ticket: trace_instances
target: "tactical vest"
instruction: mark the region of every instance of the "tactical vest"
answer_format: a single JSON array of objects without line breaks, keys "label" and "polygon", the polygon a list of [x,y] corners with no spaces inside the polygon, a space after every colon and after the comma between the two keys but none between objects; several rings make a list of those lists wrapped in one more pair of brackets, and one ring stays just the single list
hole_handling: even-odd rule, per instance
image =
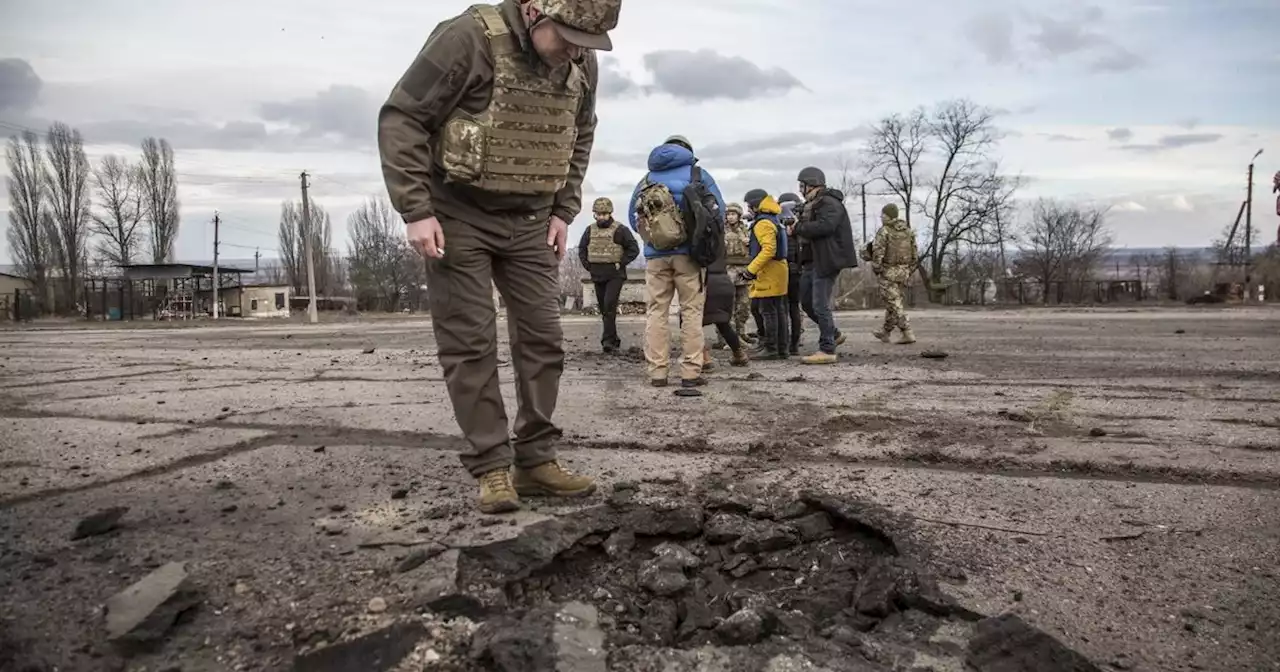
[{"label": "tactical vest", "polygon": [[903,229],[889,228],[886,234],[886,247],[883,264],[892,266],[901,265],[907,266],[914,265],[917,261],[913,252],[913,243],[914,232],[909,229]]},{"label": "tactical vest", "polygon": [[747,224],[740,224],[736,230],[728,226],[725,227],[725,248],[726,264],[736,266],[743,266],[749,264],[751,260],[749,247],[750,241],[750,234],[747,230]]},{"label": "tactical vest", "polygon": [[577,137],[577,115],[586,85],[585,75],[575,63],[570,63],[565,81],[553,81],[540,72],[503,19],[498,6],[474,5],[468,12],[484,27],[494,65],[493,89],[488,107],[477,116],[456,109],[440,131],[435,153],[448,181],[462,183],[498,194],[549,194],[557,192],[566,185]]},{"label": "tactical vest", "polygon": [[619,227],[618,223],[614,222],[605,228],[595,224],[590,225],[590,236],[588,244],[588,262],[593,263],[616,264],[621,262],[623,253],[623,247],[616,243],[614,236]]}]

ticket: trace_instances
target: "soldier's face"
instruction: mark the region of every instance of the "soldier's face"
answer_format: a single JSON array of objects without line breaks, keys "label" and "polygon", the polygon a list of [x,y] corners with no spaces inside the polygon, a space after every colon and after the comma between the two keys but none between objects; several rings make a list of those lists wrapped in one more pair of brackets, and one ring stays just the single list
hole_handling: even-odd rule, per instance
[{"label": "soldier's face", "polygon": [[740,221],[740,215],[736,212],[728,212],[726,215],[726,222],[731,225],[737,225]]},{"label": "soldier's face", "polygon": [[581,58],[584,50],[580,47],[572,44],[565,40],[552,21],[544,19],[535,23],[531,31],[531,40],[535,50],[545,63],[553,67],[558,67],[572,60],[577,60]]},{"label": "soldier's face", "polygon": [[595,212],[594,215],[595,221],[600,224],[605,224],[611,221],[612,217],[611,213],[605,212]]}]

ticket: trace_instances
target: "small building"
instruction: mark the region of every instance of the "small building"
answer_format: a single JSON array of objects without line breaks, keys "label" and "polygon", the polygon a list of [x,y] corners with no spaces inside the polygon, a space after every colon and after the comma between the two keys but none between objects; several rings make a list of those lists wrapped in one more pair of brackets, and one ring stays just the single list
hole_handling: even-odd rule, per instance
[{"label": "small building", "polygon": [[12,296],[19,291],[24,292],[28,292],[33,289],[34,283],[30,280],[24,277],[7,273],[0,272],[0,296]]},{"label": "small building", "polygon": [[292,289],[289,285],[266,284],[251,284],[242,286],[239,298],[239,302],[241,316],[248,318],[288,318],[291,314],[291,297]]}]

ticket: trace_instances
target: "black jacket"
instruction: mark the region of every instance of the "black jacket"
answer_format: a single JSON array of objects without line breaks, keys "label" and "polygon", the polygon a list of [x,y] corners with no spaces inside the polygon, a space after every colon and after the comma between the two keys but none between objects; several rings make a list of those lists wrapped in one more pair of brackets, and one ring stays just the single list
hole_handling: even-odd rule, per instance
[{"label": "black jacket", "polygon": [[858,253],[854,241],[851,221],[843,202],[845,197],[840,191],[826,188],[817,198],[807,203],[795,232],[804,242],[805,249],[800,252],[801,263],[807,267],[811,265],[820,277],[835,277],[843,268],[857,268]]},{"label": "black jacket", "polygon": [[735,288],[727,273],[727,266],[726,251],[722,249],[720,256],[710,265],[705,268],[705,288],[706,294],[703,315],[703,326],[731,322],[734,302]]},{"label": "black jacket", "polygon": [[578,253],[581,265],[588,271],[593,282],[604,282],[616,278],[627,279],[626,267],[640,255],[640,248],[634,236],[628,227],[621,224],[614,233],[614,242],[623,248],[622,261],[618,265],[602,263],[590,263],[588,259],[588,246],[590,241],[591,227],[600,225],[593,221],[584,231],[578,246]]}]

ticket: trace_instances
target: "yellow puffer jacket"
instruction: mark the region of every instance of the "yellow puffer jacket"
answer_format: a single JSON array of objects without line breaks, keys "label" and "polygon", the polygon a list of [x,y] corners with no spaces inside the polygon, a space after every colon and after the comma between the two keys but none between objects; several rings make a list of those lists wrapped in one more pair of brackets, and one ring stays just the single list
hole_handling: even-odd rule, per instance
[{"label": "yellow puffer jacket", "polygon": [[[777,226],[767,218],[758,217],[752,227],[753,235],[759,245],[759,250],[747,268],[757,279],[750,284],[750,297],[754,299],[786,296],[788,292],[788,266],[786,260],[774,260],[777,247]],[[776,215],[781,214],[781,208],[771,196],[766,196],[757,208],[760,213]]]}]

